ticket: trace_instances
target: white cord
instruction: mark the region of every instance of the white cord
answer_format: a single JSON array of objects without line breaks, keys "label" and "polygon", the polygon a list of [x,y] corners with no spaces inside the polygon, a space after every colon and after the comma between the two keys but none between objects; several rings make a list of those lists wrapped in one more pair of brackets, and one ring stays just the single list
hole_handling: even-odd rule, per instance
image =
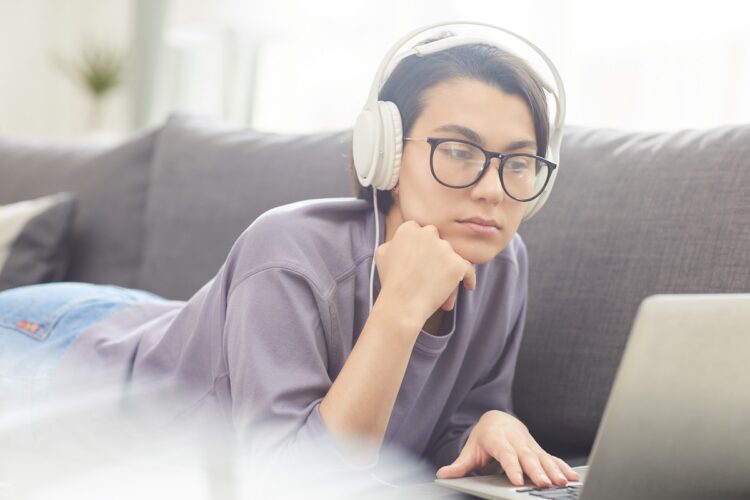
[{"label": "white cord", "polygon": [[372,261],[370,278],[369,297],[369,305],[370,313],[372,312],[373,304],[373,286],[374,282],[375,260],[375,250],[377,249],[379,242],[379,221],[378,217],[377,190],[374,186],[372,186],[373,198],[374,211],[375,223],[375,244],[373,252],[373,256]]},{"label": "white cord", "polygon": [[[373,302],[373,289],[375,265],[375,250],[377,249],[379,241],[379,220],[378,215],[377,190],[373,185],[372,189],[373,193],[373,200],[375,223],[375,236],[374,240],[375,242],[372,261],[370,279],[370,291],[369,300],[370,312],[372,312]],[[383,484],[393,488],[400,488],[400,486],[384,480],[373,473],[369,475],[374,479]]]}]

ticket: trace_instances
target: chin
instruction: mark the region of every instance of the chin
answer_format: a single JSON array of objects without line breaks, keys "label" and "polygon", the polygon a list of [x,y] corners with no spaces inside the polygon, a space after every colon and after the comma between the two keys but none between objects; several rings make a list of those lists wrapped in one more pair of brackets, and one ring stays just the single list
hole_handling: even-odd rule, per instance
[{"label": "chin", "polygon": [[478,244],[475,242],[468,242],[461,245],[455,245],[454,247],[457,253],[465,259],[475,265],[479,265],[484,264],[494,259],[507,246],[507,242],[501,247],[496,244],[495,245],[487,244]]}]

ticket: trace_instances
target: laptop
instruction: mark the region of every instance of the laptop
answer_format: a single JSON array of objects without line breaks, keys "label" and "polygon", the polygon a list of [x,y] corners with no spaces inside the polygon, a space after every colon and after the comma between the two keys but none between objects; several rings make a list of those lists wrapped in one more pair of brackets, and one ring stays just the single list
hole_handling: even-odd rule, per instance
[{"label": "laptop", "polygon": [[710,295],[653,295],[642,302],[636,316],[593,447],[588,466],[576,468],[582,479],[565,487],[538,489],[530,483],[522,487],[512,485],[504,475],[479,476],[435,481],[439,485],[483,498],[502,499],[577,498],[581,500],[671,499],[729,499],[750,498],[750,294],[714,294]]}]

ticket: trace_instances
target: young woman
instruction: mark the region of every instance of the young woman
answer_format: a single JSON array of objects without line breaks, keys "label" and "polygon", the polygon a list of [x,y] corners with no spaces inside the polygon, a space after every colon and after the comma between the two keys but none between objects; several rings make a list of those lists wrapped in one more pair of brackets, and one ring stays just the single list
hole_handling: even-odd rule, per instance
[{"label": "young woman", "polygon": [[[76,283],[58,283],[19,288],[0,293],[0,344],[4,376],[54,377],[77,370],[108,374],[123,384],[168,379],[181,402],[175,412],[186,417],[218,412],[230,419],[240,434],[255,440],[262,431],[265,445],[285,451],[318,439],[347,456],[347,442],[364,439],[376,454],[381,445],[400,445],[435,464],[439,478],[462,477],[497,460],[514,484],[523,484],[524,472],[539,486],[561,485],[579,477],[565,462],[544,452],[510,410],[513,373],[524,324],[527,286],[527,254],[517,230],[530,203],[541,195],[556,165],[542,157],[549,147],[549,118],[541,81],[525,61],[491,44],[471,43],[401,60],[380,89],[379,100],[395,103],[404,133],[396,186],[378,193],[378,209],[373,212],[372,188],[360,187],[358,199],[313,200],[279,207],[263,214],[237,239],[219,273],[186,302],[168,301],[142,291]],[[377,265],[370,306],[371,264]],[[377,227],[378,247],[373,253],[373,234]]]}]

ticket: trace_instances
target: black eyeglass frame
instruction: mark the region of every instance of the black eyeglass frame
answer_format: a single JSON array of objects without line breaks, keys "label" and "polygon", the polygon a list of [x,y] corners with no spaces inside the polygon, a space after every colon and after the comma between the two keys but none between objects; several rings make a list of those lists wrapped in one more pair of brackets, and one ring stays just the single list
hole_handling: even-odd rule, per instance
[{"label": "black eyeglass frame", "polygon": [[[513,199],[520,202],[528,202],[533,200],[540,196],[546,188],[552,175],[553,171],[557,168],[556,164],[542,157],[525,153],[515,153],[507,154],[496,152],[488,151],[477,144],[467,140],[451,138],[445,138],[427,137],[423,138],[411,137],[405,137],[404,140],[419,141],[429,143],[431,147],[430,156],[430,170],[435,180],[442,185],[450,188],[461,189],[469,187],[477,183],[483,177],[489,166],[492,158],[498,158],[500,162],[498,172],[503,190],[509,196]],[[457,186],[448,184],[440,180],[436,174],[433,163],[433,159],[437,146],[445,142],[457,142],[466,144],[477,148],[485,154],[485,161],[479,174],[474,181],[465,185]],[[531,157],[543,162],[548,166],[547,173],[547,177],[540,191],[532,197],[527,199],[519,199],[509,193],[504,183],[502,174],[507,159],[514,157]]]}]

